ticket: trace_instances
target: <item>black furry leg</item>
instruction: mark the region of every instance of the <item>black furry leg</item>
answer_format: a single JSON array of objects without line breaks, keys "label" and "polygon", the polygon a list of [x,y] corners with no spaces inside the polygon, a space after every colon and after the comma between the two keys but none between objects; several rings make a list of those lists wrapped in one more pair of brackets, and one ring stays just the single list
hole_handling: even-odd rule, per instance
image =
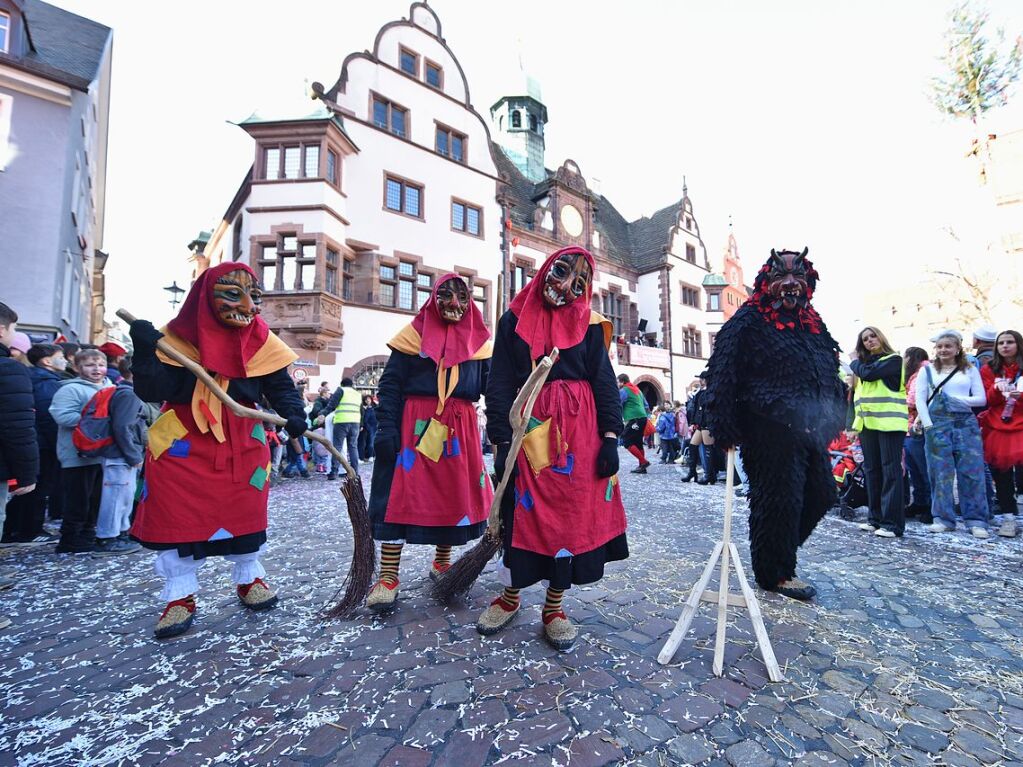
[{"label": "black furry leg", "polygon": [[832,473],[829,456],[826,452],[817,452],[810,450],[808,456],[808,464],[803,494],[803,503],[799,529],[799,546],[803,544],[827,512],[837,502],[837,493],[836,484]]},{"label": "black furry leg", "polygon": [[[790,430],[767,420],[757,419],[752,429],[746,430],[746,440],[742,445],[744,465],[749,476],[750,534],[750,548],[752,567],[757,583],[763,588],[773,590],[782,582],[795,576],[797,548],[813,528],[819,517],[808,523],[820,502],[815,500],[811,506],[812,512],[807,515],[804,494],[808,484],[809,450],[794,439]],[[816,475],[811,485],[817,487]]]}]

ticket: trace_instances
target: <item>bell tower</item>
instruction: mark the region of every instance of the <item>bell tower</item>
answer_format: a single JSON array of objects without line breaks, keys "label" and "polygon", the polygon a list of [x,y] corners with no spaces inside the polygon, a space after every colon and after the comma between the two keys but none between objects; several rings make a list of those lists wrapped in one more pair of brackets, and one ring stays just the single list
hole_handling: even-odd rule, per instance
[{"label": "bell tower", "polygon": [[503,149],[506,155],[527,178],[535,184],[547,178],[544,163],[545,143],[544,134],[548,116],[546,107],[543,103],[539,82],[528,75],[520,67],[521,84],[514,88],[511,93],[500,98],[490,109],[494,139]]}]

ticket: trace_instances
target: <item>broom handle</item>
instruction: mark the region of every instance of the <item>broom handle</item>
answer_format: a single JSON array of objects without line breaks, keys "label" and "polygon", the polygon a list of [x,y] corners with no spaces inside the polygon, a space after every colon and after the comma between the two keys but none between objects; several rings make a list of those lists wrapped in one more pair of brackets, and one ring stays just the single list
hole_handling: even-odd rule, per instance
[{"label": "broom handle", "polygon": [[[247,407],[237,402],[198,364],[183,354],[162,338],[157,341],[157,348],[167,356],[179,363],[193,374],[236,416],[270,423],[280,426],[286,426],[288,420],[279,415]],[[342,465],[350,478],[356,478],[357,474],[347,460],[327,437],[308,430],[303,434],[306,438],[322,444]],[[115,315],[130,324],[137,319],[124,309],[118,309]]]},{"label": "broom handle", "polygon": [[488,533],[492,538],[497,538],[500,525],[500,505],[524,438],[535,402],[543,385],[559,355],[559,351],[556,347],[539,362],[520,389],[513,403],[510,413],[510,420],[513,427],[513,437],[505,463],[505,470],[495,492],[488,518]]}]

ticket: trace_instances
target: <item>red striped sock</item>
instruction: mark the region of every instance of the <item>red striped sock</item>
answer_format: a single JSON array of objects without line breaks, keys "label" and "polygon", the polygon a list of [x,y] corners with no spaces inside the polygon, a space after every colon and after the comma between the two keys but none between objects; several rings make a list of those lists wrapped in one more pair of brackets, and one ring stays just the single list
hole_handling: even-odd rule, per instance
[{"label": "red striped sock", "polygon": [[519,589],[515,589],[506,587],[502,593],[492,604],[496,604],[506,611],[511,612],[518,609],[520,602]]},{"label": "red striped sock", "polygon": [[434,568],[438,570],[443,570],[450,566],[451,558],[451,546],[445,546],[437,545],[435,551]]},{"label": "red striped sock", "polygon": [[399,572],[400,560],[403,544],[396,544],[382,543],[380,555],[380,581],[392,587],[399,582],[398,576]]},{"label": "red striped sock", "polygon": [[551,621],[554,616],[560,613],[563,614],[562,605],[564,590],[548,588],[546,594],[545,604],[542,610],[542,617],[545,624]]}]

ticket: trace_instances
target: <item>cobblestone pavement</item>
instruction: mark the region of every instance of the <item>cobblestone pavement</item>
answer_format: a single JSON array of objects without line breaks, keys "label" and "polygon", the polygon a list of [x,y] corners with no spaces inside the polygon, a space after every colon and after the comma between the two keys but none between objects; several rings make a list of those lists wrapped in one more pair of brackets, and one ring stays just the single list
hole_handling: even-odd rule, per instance
[{"label": "cobblestone pavement", "polygon": [[[445,608],[426,596],[427,549],[406,547],[400,607],[391,615],[323,625],[316,614],[333,594],[347,565],[346,519],[336,482],[294,480],[272,491],[269,578],[282,594],[282,606],[266,615],[244,612],[231,591],[226,563],[213,561],[201,574],[200,612],[190,634],[161,644],[151,638],[159,588],[149,553],[100,560],[39,550],[7,550],[0,562],[0,573],[20,576],[18,587],[1,595],[0,608],[14,620],[0,635],[0,764],[30,765],[260,765],[477,765],[513,762],[531,765],[673,764],[758,765],[933,764],[962,765],[1023,763],[1023,579],[1020,572],[1020,539],[977,541],[961,533],[933,536],[912,522],[904,540],[880,540],[833,516],[826,518],[801,554],[802,570],[820,589],[816,604],[803,605],[761,592],[761,604],[787,682],[768,684],[745,615],[732,614],[723,680],[711,673],[713,614],[705,606],[670,667],[654,661],[720,531],[724,488],[683,485],[673,467],[655,466],[647,476],[622,475],[633,558],[611,566],[602,583],[570,591],[564,604],[582,630],[575,650],[559,655],[539,640],[540,586],[524,591],[524,614],[500,636],[483,641],[472,624],[499,587],[491,567],[463,603]],[[735,512],[735,539],[747,565],[745,506],[740,500]]]}]

